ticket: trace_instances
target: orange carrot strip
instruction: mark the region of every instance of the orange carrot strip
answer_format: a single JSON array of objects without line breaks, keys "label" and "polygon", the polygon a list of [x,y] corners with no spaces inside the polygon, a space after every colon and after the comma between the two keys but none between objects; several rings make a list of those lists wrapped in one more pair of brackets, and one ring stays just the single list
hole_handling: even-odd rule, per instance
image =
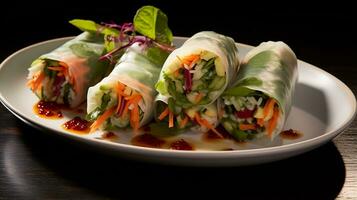
[{"label": "orange carrot strip", "polygon": [[189,67],[190,69],[193,68],[194,64],[200,59],[200,56],[197,56],[191,63]]},{"label": "orange carrot strip", "polygon": [[181,66],[187,65],[190,69],[192,67],[191,64],[191,63],[196,62],[199,58],[200,60],[200,55],[198,54],[194,54],[192,55],[184,57],[186,58],[180,59],[179,59],[181,63]]},{"label": "orange carrot strip", "polygon": [[135,94],[130,96],[125,97],[125,100],[130,100],[135,99],[139,97],[141,97],[141,95],[139,94]]},{"label": "orange carrot strip", "polygon": [[128,113],[129,107],[130,104],[132,104],[128,101],[126,101],[125,104],[122,114],[122,116],[124,116]]},{"label": "orange carrot strip", "polygon": [[195,120],[202,126],[204,126],[211,130],[215,133],[221,138],[224,138],[221,133],[220,133],[206,120],[201,118],[199,114],[197,112],[195,115]]},{"label": "orange carrot strip", "polygon": [[264,125],[264,118],[258,118],[257,120],[257,124],[261,127],[265,126]]},{"label": "orange carrot strip", "polygon": [[279,117],[279,109],[275,107],[274,110],[273,116],[272,117],[269,121],[267,129],[269,137],[270,136],[271,136],[274,129],[276,128],[278,119]]},{"label": "orange carrot strip", "polygon": [[51,67],[46,67],[49,69],[55,71],[64,71],[65,69],[63,67],[59,66],[53,67],[55,66],[49,66]]},{"label": "orange carrot strip", "polygon": [[61,67],[62,66],[66,68],[68,68],[68,67],[67,63],[61,61],[58,63]]},{"label": "orange carrot strip", "polygon": [[117,107],[114,106],[104,112],[101,116],[99,116],[97,120],[90,126],[90,132],[92,132],[96,130],[98,128],[115,112],[115,108]]},{"label": "orange carrot strip", "polygon": [[37,74],[39,75],[36,75],[34,79],[35,79],[32,86],[33,86],[32,90],[35,91],[36,91],[39,86],[42,82],[45,77],[44,73],[41,71]]},{"label": "orange carrot strip", "polygon": [[250,130],[255,130],[256,128],[254,124],[239,124],[239,129],[243,131]]},{"label": "orange carrot strip", "polygon": [[186,115],[184,119],[180,121],[179,128],[184,128],[188,122],[188,118],[189,119]]},{"label": "orange carrot strip", "polygon": [[34,80],[33,79],[29,79],[26,84],[26,86],[30,88],[32,90],[33,90]]},{"label": "orange carrot strip", "polygon": [[158,118],[160,121],[164,119],[169,113],[169,108],[167,107],[159,116]]},{"label": "orange carrot strip", "polygon": [[174,118],[173,120],[174,117],[173,112],[169,111],[169,128],[175,127],[174,126]]},{"label": "orange carrot strip", "polygon": [[141,99],[141,96],[139,95],[137,96],[135,97],[137,98],[132,98],[128,100],[127,101],[125,105],[124,110],[122,115],[126,115],[129,109],[130,104],[134,103],[138,103]]},{"label": "orange carrot strip", "polygon": [[263,115],[264,117],[262,118],[265,118],[273,108],[275,104],[275,100],[271,98],[269,98],[265,105],[263,109]]},{"label": "orange carrot strip", "polygon": [[134,103],[134,107],[131,111],[130,116],[130,123],[132,128],[136,131],[139,129],[139,108],[137,103]]}]

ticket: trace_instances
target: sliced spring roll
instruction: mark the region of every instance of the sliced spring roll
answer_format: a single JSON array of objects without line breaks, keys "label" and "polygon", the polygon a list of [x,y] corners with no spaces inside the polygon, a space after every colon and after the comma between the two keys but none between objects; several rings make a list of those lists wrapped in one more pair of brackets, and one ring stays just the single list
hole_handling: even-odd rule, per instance
[{"label": "sliced spring roll", "polygon": [[100,61],[99,58],[104,52],[104,41],[102,35],[85,32],[49,53],[43,55],[34,61],[29,69],[28,81],[27,86],[42,100],[49,101],[70,106],[71,108],[76,107],[85,101],[87,89],[102,79],[112,68],[110,64],[106,61]]},{"label": "sliced spring roll", "polygon": [[171,129],[171,131],[177,131],[187,129],[189,129],[200,132],[206,132],[209,130],[211,130],[219,135],[218,130],[217,132],[215,128],[219,123],[217,102],[215,102],[206,106],[195,106],[187,109],[172,111],[175,105],[173,104],[172,100],[165,96],[159,94],[155,100],[155,108],[154,112],[156,121],[162,123],[167,127]]},{"label": "sliced spring roll", "polygon": [[292,105],[292,100],[297,79],[297,59],[293,51],[283,42],[262,42],[259,46],[248,52],[243,61],[234,86],[226,90],[222,96],[222,117],[221,122],[225,129],[230,133],[238,140],[244,140],[251,139],[265,135],[273,139],[282,129]]},{"label": "sliced spring roll", "polygon": [[156,89],[161,95],[166,96],[173,100],[175,105],[182,108],[188,108],[197,105],[208,105],[215,101],[232,81],[236,75],[239,67],[238,51],[233,39],[213,32],[204,31],[196,34],[186,41],[182,46],[171,53],[165,62],[158,81],[156,85]]},{"label": "sliced spring roll", "polygon": [[128,48],[110,74],[97,84],[89,89],[87,99],[87,117],[90,121],[94,121],[91,127],[92,132],[98,128],[103,129],[131,127],[136,130],[143,125],[147,123],[152,119],[154,106],[153,105],[155,97],[157,93],[154,86],[158,78],[163,63],[168,55],[168,53],[156,47],[150,47],[146,48],[138,43],[135,43]]}]

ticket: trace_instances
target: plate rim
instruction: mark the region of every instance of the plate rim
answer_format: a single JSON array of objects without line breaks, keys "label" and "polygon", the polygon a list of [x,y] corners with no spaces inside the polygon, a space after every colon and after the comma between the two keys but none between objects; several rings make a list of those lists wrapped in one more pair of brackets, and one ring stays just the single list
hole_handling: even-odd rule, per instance
[{"label": "plate rim", "polygon": [[[94,145],[98,144],[113,149],[128,151],[135,153],[142,154],[158,153],[166,155],[170,155],[174,154],[181,157],[192,156],[204,157],[209,156],[219,157],[224,156],[225,158],[241,156],[260,155],[272,154],[277,152],[282,153],[299,150],[305,147],[311,147],[324,144],[340,134],[345,129],[353,122],[356,115],[356,100],[355,96],[349,87],[339,79],[324,70],[302,60],[298,60],[298,63],[302,63],[307,67],[316,70],[334,80],[340,89],[344,91],[347,95],[350,102],[351,100],[352,109],[345,121],[341,122],[342,125],[335,129],[324,133],[316,137],[294,143],[277,146],[252,149],[247,149],[228,151],[217,151],[207,150],[187,151],[144,147],[120,143],[115,143],[103,140],[99,140],[94,138],[87,138],[79,135],[66,133],[53,128],[44,126],[33,120],[28,118],[17,109],[12,106],[11,103],[6,100],[1,91],[0,92],[0,102],[13,114],[18,118],[25,123],[41,130],[46,130],[54,132],[58,135],[86,143],[90,143]],[[3,60],[0,65],[0,72],[9,61],[19,54],[32,48],[54,42],[65,41],[75,37],[73,36],[69,36],[67,37],[63,37],[47,40],[30,45],[16,51]],[[235,43],[237,45],[249,48],[254,48],[250,45],[241,43]],[[190,37],[175,36],[174,39],[182,40],[186,40]]]}]

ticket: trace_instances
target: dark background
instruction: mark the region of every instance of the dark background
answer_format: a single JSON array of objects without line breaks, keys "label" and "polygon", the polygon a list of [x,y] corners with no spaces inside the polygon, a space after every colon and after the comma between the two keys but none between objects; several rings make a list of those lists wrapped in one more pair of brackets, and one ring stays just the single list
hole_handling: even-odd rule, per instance
[{"label": "dark background", "polygon": [[[347,130],[340,138],[306,154],[285,160],[258,166],[223,168],[192,168],[168,167],[131,162],[111,157],[74,145],[69,145],[67,141],[39,131],[23,123],[1,106],[0,125],[1,129],[0,146],[1,150],[0,163],[0,199],[43,199],[55,197],[65,199],[72,198],[76,199],[131,198],[170,198],[174,197],[188,199],[194,196],[209,198],[219,197],[220,199],[230,196],[263,199],[327,199],[332,199],[339,195],[343,197],[354,196],[355,186],[356,161],[354,157],[356,125]],[[118,23],[131,21],[137,9],[143,5],[151,4],[160,8],[168,15],[170,27],[175,35],[188,37],[199,31],[212,30],[233,37],[237,42],[255,45],[268,40],[280,40],[285,42],[294,50],[298,57],[329,72],[346,83],[356,95],[357,89],[357,71],[355,61],[357,57],[357,33],[355,29],[357,16],[354,5],[343,1],[323,2],[290,1],[278,2],[258,2],[218,0],[214,1],[117,1],[99,0],[83,2],[71,1],[49,1],[45,3],[33,1],[26,2],[14,1],[0,3],[0,61],[19,49],[38,42],[59,37],[76,35],[81,32],[67,22],[74,18],[90,19],[99,22],[105,22],[113,20]]]},{"label": "dark background", "polygon": [[320,2],[306,1],[286,1],[282,2],[268,1],[261,2],[255,1],[230,1],[226,0],[206,1],[115,1],[101,0],[96,3],[92,1],[49,1],[45,3],[33,1],[26,2],[14,1],[3,3],[0,21],[2,38],[0,52],[0,59],[21,48],[36,42],[54,38],[79,34],[78,30],[70,25],[68,21],[74,18],[92,19],[98,22],[114,21],[120,23],[131,21],[137,9],[142,5],[151,4],[160,8],[168,15],[169,25],[176,36],[190,36],[199,31],[206,30],[212,30],[232,37],[238,42],[253,45],[257,45],[261,42],[269,40],[281,40],[290,45],[300,59],[325,68],[339,65],[351,67],[354,63],[351,58],[357,56],[357,43],[355,26],[357,21],[355,6],[343,1]]}]

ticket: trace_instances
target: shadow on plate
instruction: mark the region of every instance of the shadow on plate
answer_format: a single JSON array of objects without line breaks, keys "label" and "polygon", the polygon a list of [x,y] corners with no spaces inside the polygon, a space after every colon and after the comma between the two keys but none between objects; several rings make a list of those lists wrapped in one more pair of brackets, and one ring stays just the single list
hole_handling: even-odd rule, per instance
[{"label": "shadow on plate", "polygon": [[173,198],[192,198],[196,196],[201,199],[218,197],[220,199],[231,196],[239,198],[260,199],[333,199],[338,195],[344,183],[345,177],[345,169],[343,161],[339,152],[332,142],[303,155],[277,162],[261,165],[242,167],[216,168],[195,168],[154,165],[120,159],[97,152],[93,149],[83,148],[85,146],[73,145],[58,136],[52,136],[51,133],[45,134],[19,121],[17,125],[21,133],[11,140],[7,141],[3,147],[0,159],[3,159],[6,164],[5,169],[5,176],[14,187],[18,196],[28,197],[36,195],[36,198],[82,198],[87,199],[102,198],[128,198],[132,199],[151,198],[162,199]]}]

